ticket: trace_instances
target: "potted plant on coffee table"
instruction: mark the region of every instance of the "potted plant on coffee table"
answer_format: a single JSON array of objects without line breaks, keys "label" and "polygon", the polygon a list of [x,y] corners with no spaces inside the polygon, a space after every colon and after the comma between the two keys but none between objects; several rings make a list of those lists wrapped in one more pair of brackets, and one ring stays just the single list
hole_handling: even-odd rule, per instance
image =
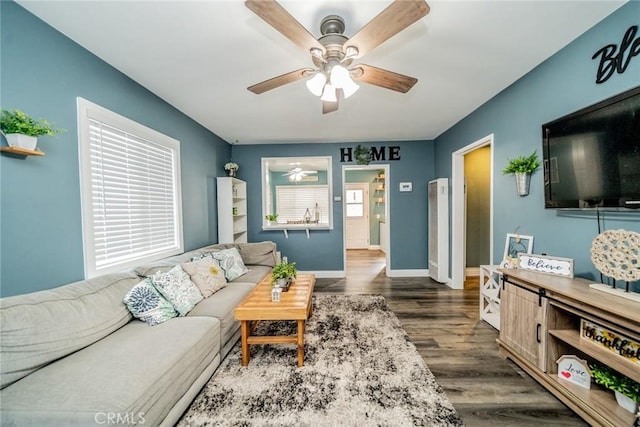
[{"label": "potted plant on coffee table", "polygon": [[292,279],[296,277],[297,273],[296,262],[282,262],[275,265],[272,269],[272,285],[280,287],[283,291],[287,291],[291,283]]},{"label": "potted plant on coffee table", "polygon": [[514,174],[516,179],[516,187],[519,196],[524,196],[528,195],[529,191],[530,178],[531,174],[537,170],[541,164],[540,160],[535,150],[530,156],[520,156],[516,158],[508,160],[508,164],[502,171],[503,175]]},{"label": "potted plant on coffee table", "polygon": [[12,147],[18,147],[30,150],[35,150],[39,136],[48,135],[52,135],[62,132],[62,129],[56,129],[49,121],[42,119],[34,119],[22,111],[15,109],[10,111],[2,109],[0,117],[0,130],[4,135],[8,143]]}]

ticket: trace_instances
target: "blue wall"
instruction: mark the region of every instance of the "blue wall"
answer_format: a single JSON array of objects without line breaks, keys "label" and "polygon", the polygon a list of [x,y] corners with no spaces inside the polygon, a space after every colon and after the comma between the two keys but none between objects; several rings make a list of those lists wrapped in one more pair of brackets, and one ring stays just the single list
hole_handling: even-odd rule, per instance
[{"label": "blue wall", "polygon": [[[502,176],[501,171],[508,159],[521,155],[527,155],[535,149],[542,154],[541,129],[542,124],[631,88],[640,84],[640,55],[633,58],[625,73],[615,74],[603,84],[595,84],[596,72],[599,61],[590,59],[596,51],[608,44],[619,44],[628,27],[640,24],[640,2],[634,1],[628,3],[461,121],[436,139],[436,175],[451,178],[451,153],[490,134],[494,133],[494,263],[500,262],[504,247],[505,235],[518,227],[518,233],[534,235],[534,252],[575,259],[576,275],[599,278],[599,274],[590,261],[591,242],[598,232],[595,212],[544,210],[543,173],[533,173],[529,197],[517,197],[513,176]],[[604,230],[621,228],[640,232],[640,212],[605,212],[604,217]]]},{"label": "blue wall", "polygon": [[[248,202],[248,241],[272,240],[276,242],[280,251],[292,261],[296,261],[298,268],[304,271],[344,271],[343,218],[342,201],[333,203],[333,230],[312,230],[309,240],[303,230],[290,231],[286,239],[282,231],[262,231],[261,178],[261,157],[287,157],[332,156],[332,168],[333,196],[342,196],[342,165],[356,165],[355,161],[341,163],[341,148],[355,148],[356,144],[345,143],[341,144],[291,144],[269,145],[233,145],[233,158],[240,166],[237,177],[247,182]],[[434,178],[434,141],[407,141],[401,142],[385,142],[361,144],[366,147],[400,146],[400,161],[375,161],[370,164],[390,164],[389,183],[391,268],[396,270],[409,269],[427,269],[427,182]],[[399,182],[413,182],[413,191],[399,193]]]},{"label": "blue wall", "polygon": [[223,164],[230,156],[230,145],[124,75],[12,2],[0,1],[2,69],[0,81],[2,108],[23,110],[33,116],[46,118],[67,131],[59,136],[39,138],[39,148],[47,154],[43,157],[20,157],[0,156],[1,219],[0,296],[7,296],[49,288],[82,279],[84,274],[78,158],[76,97],[81,96],[93,102],[181,141],[182,186],[185,250],[217,242],[217,222],[215,206],[215,176],[224,175]]}]

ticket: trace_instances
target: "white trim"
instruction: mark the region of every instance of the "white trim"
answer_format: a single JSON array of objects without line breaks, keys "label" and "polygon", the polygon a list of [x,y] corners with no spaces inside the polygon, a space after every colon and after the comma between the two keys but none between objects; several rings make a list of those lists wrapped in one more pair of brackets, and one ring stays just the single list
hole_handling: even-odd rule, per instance
[{"label": "white trim", "polygon": [[346,276],[346,271],[344,270],[324,270],[322,271],[298,271],[298,274],[314,274],[316,278],[345,278]]},{"label": "white trim", "polygon": [[368,250],[381,250],[381,246],[379,245],[369,245]]},{"label": "white trim", "polygon": [[389,272],[388,277],[422,277],[429,278],[429,269],[394,269]]},{"label": "white trim", "polygon": [[490,253],[490,263],[493,259],[493,204],[494,195],[493,186],[494,152],[493,147],[494,135],[490,134],[452,153],[452,198],[451,221],[452,225],[451,238],[452,243],[451,272],[451,279],[450,286],[454,289],[464,289],[465,261],[465,251],[466,239],[464,231],[465,222],[464,171],[464,156],[474,150],[489,145],[491,149],[490,162]]},{"label": "white trim", "polygon": [[[388,190],[390,181],[390,164],[371,164],[369,165],[342,165],[342,188],[343,218],[343,227],[342,231],[343,241],[343,265],[346,269],[347,261],[347,257],[346,240],[344,227],[346,223],[346,213],[344,208],[345,186],[345,174],[347,170],[384,170],[385,176],[384,187]],[[387,232],[387,245],[390,245],[391,240],[390,217],[390,196],[389,191],[384,191],[384,200],[385,206],[384,213],[385,219],[384,226]],[[380,248],[385,254],[385,274],[387,277],[391,277],[391,251],[389,247],[385,248]]]}]

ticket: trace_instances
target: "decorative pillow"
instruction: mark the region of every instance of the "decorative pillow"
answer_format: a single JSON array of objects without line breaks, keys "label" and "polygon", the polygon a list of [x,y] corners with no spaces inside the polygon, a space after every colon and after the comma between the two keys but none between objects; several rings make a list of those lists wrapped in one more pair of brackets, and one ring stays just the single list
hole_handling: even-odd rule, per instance
[{"label": "decorative pillow", "polygon": [[217,260],[209,256],[207,256],[197,261],[180,264],[185,272],[190,275],[192,281],[198,288],[205,299],[210,296],[227,285],[224,271],[220,266]]},{"label": "decorative pillow", "polygon": [[231,281],[240,276],[248,272],[248,271],[236,247],[227,249],[209,254],[218,261],[220,265],[225,272],[225,276],[228,281]]},{"label": "decorative pillow", "polygon": [[152,326],[162,323],[178,315],[172,304],[165,299],[152,284],[150,279],[147,278],[135,285],[126,295],[123,301],[133,316],[147,323]]},{"label": "decorative pillow", "polygon": [[152,283],[155,288],[171,303],[180,316],[185,316],[203,297],[196,285],[190,279],[188,274],[182,269],[180,265],[177,265],[166,273],[157,273],[151,277]]}]

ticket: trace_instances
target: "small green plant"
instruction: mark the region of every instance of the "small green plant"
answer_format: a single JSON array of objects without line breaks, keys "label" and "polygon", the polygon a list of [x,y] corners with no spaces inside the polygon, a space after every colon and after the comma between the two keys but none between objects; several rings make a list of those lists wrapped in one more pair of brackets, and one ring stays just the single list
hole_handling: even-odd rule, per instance
[{"label": "small green plant", "polygon": [[0,130],[6,134],[21,134],[36,137],[44,135],[52,135],[65,131],[61,129],[57,129],[50,123],[46,120],[42,119],[34,119],[22,111],[15,109],[10,111],[2,109],[0,117]]},{"label": "small green plant", "polygon": [[265,219],[267,219],[269,221],[276,221],[278,216],[278,214],[267,214],[266,216],[265,214]]},{"label": "small green plant", "polygon": [[285,279],[292,278],[296,277],[297,273],[296,262],[284,262],[275,265],[272,269],[272,281],[274,284],[277,279]]},{"label": "small green plant", "polygon": [[591,374],[595,382],[611,390],[616,391],[627,396],[636,402],[640,402],[640,383],[634,381],[625,376],[618,373],[609,367],[597,364],[590,365]]},{"label": "small green plant", "polygon": [[535,150],[531,155],[527,156],[520,156],[514,159],[509,159],[507,166],[503,169],[502,173],[505,175],[509,174],[522,173],[532,173],[540,167],[541,163]]}]

